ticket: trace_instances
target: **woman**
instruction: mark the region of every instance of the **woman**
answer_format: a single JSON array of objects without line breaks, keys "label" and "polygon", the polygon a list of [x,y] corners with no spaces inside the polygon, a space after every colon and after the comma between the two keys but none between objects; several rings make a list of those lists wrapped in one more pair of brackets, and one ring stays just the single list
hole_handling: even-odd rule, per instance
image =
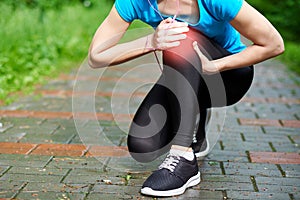
[{"label": "woman", "polygon": [[[202,155],[201,146],[205,139],[205,128],[206,110],[212,107],[232,105],[240,100],[248,90],[252,82],[253,76],[253,65],[260,62],[283,53],[284,49],[283,41],[280,35],[270,22],[245,1],[241,0],[116,0],[111,12],[100,26],[96,32],[89,51],[89,65],[94,68],[104,67],[124,62],[151,52],[162,51],[164,67],[160,79],[151,90],[137,111],[130,129],[128,139],[128,148],[132,156],[137,160],[143,162],[151,161],[169,150],[168,156],[159,167],[144,183],[141,190],[143,194],[155,196],[170,196],[182,194],[189,187],[196,185],[200,182],[200,175],[195,154]],[[117,44],[131,23],[134,19],[139,19],[155,28],[154,33],[127,43]],[[240,34],[252,41],[252,45],[247,47],[240,41]],[[165,113],[155,106],[163,106]],[[196,118],[200,113],[200,120],[198,124]],[[193,138],[193,134],[196,129],[196,138]]]}]

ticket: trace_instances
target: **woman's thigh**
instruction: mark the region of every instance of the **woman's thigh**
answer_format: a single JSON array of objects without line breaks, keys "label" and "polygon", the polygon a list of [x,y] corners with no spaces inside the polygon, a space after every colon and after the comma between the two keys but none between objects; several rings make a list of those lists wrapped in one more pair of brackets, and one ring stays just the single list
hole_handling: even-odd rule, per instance
[{"label": "woman's thigh", "polygon": [[202,51],[208,58],[213,60],[227,56],[232,54],[210,39],[208,38],[198,31],[191,28],[187,35],[187,39],[182,41],[180,46],[164,51],[163,57],[164,63],[167,67],[174,68],[184,76],[190,83],[198,97],[198,102],[200,109],[203,109],[213,107],[219,107],[231,105],[237,102],[246,94],[252,83],[254,71],[253,66],[240,68],[226,71],[212,75],[206,75],[202,73],[202,69],[201,62],[192,45],[194,41],[197,41]]}]

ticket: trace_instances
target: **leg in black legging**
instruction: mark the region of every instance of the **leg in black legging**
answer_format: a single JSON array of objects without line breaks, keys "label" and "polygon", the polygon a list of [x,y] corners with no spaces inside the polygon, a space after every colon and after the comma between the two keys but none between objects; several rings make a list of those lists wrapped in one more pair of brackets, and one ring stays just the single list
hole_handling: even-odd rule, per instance
[{"label": "leg in black legging", "polygon": [[[201,63],[197,55],[192,48],[192,43],[195,39],[205,49],[209,57],[216,59],[231,54],[212,41],[191,28],[188,35],[189,38],[181,42],[180,46],[163,52],[163,58],[165,66],[163,74],[158,83],[151,90],[139,108],[134,118],[128,137],[128,148],[132,155],[135,159],[143,162],[150,161],[154,159],[167,151],[171,144],[189,147],[192,142],[192,137],[195,126],[195,120],[197,112],[203,113],[207,108],[231,105],[239,101],[245,94],[248,90],[252,82],[253,76],[253,67],[248,67],[227,71],[213,75],[205,75],[201,74]],[[198,131],[201,138],[205,137],[205,121],[204,116],[201,116]],[[165,108],[163,113],[160,108],[156,108],[158,104]],[[164,115],[167,115],[164,120]],[[195,94],[197,98],[194,98]]]},{"label": "leg in black legging", "polygon": [[131,156],[140,162],[149,162],[155,159],[159,156],[167,152],[171,146],[171,142],[174,137],[172,134],[172,126],[170,122],[173,115],[167,114],[170,113],[170,107],[168,102],[167,95],[171,96],[173,94],[167,94],[169,93],[168,89],[164,85],[164,78],[160,76],[160,78],[147,95],[138,109],[135,115],[132,123],[130,129],[127,142],[129,151],[131,154]]}]

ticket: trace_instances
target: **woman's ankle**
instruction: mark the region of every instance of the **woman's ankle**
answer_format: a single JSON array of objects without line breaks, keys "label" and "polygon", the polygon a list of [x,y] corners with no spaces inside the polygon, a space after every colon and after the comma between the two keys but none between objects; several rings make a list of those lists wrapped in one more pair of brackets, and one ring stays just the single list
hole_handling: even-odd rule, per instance
[{"label": "woman's ankle", "polygon": [[171,149],[183,151],[189,152],[193,152],[192,148],[191,147],[187,147],[178,145],[173,145],[172,144]]}]

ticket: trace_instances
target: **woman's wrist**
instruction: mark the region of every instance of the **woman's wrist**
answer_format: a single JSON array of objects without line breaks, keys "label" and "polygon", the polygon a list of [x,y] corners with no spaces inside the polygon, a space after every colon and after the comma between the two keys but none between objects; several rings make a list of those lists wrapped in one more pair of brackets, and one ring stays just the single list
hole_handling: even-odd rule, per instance
[{"label": "woman's wrist", "polygon": [[224,71],[225,69],[225,67],[223,66],[225,66],[223,62],[219,59],[217,60],[213,60],[211,61],[218,72]]},{"label": "woman's wrist", "polygon": [[146,36],[145,50],[148,51],[155,51],[155,48],[154,48],[152,40],[153,40],[153,35],[155,34],[151,34]]}]

